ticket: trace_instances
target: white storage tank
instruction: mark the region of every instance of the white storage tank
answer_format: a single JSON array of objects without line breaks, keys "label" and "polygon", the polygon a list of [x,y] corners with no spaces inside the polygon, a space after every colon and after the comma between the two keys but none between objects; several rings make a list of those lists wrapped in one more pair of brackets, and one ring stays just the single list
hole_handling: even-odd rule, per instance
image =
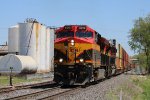
[{"label": "white storage tank", "polygon": [[18,29],[19,31],[19,26],[17,25],[15,26],[13,26],[8,29],[8,52],[11,53],[15,54],[19,52],[18,48],[19,42],[19,34]]},{"label": "white storage tank", "polygon": [[10,67],[14,68],[12,69],[13,73],[18,74],[22,74],[20,73],[25,74],[29,74],[38,72],[37,71],[37,66],[35,61],[32,57],[28,56],[22,56],[11,54],[9,54],[5,56],[0,60],[0,73],[3,74],[8,73],[6,74],[10,73]]},{"label": "white storage tank", "polygon": [[22,55],[28,55],[34,57],[32,58],[36,58],[36,33],[34,28],[34,24],[36,23],[19,23],[19,41],[20,39],[19,43],[20,41],[19,46],[19,54]]},{"label": "white storage tank", "polygon": [[[50,44],[51,46],[50,41],[50,34],[51,34],[49,29],[46,28],[46,26],[37,22],[27,22],[25,23],[19,23],[19,37],[20,41],[19,48],[19,54],[21,55],[25,55],[33,57],[33,60],[34,58],[36,62],[38,67],[38,73],[50,72],[50,53],[52,49],[52,53],[54,53],[53,50],[54,49],[53,45],[51,49]],[[54,34],[53,32],[52,34]],[[54,43],[53,41],[52,43]]]},{"label": "white storage tank", "polygon": [[45,51],[43,51],[43,49],[45,46],[43,48],[44,42],[43,44],[42,40],[46,41],[45,40],[44,36],[45,32],[43,32],[42,27],[42,25],[38,23],[30,22],[32,23],[28,22],[26,23],[19,23],[19,35],[20,33],[19,38],[20,38],[19,53],[21,55],[25,55],[30,56],[34,59],[35,59],[36,62],[38,66],[38,73],[41,69],[41,67],[42,67],[44,71],[45,66],[45,64],[46,63],[42,62],[46,60],[43,58],[44,54],[43,56],[42,52],[45,53]]},{"label": "white storage tank", "polygon": [[48,27],[46,30],[46,39],[45,40],[46,44],[45,47],[46,45],[45,54],[45,62],[47,67],[48,65],[47,70],[50,70],[50,66],[51,68],[50,63],[50,51],[51,53],[50,46],[50,29]]},{"label": "white storage tank", "polygon": [[55,29],[54,28],[50,28],[50,51],[49,49],[50,53],[49,52],[50,56],[50,60],[49,58],[50,64],[50,70],[53,71],[54,69],[54,41]]},{"label": "white storage tank", "polygon": [[[19,48],[18,49],[19,55],[30,56],[34,59],[38,67],[38,68],[37,72],[40,73],[50,72],[53,66],[54,48],[54,29],[47,28],[46,26],[40,23],[35,20],[27,20],[26,22],[22,23],[18,23],[17,27],[18,29],[18,34],[19,35],[15,36],[17,42],[18,40],[18,45],[14,45],[14,47],[11,44],[10,49],[10,50],[14,50],[14,48]],[[14,41],[14,39],[10,38],[9,37],[9,41]],[[10,32],[14,34],[16,32],[14,31]]]},{"label": "white storage tank", "polygon": [[46,36],[47,38],[46,33],[46,26],[43,26],[42,24],[40,31],[39,44],[39,48],[40,54],[39,52],[40,56],[39,54],[40,58],[40,62],[41,62],[38,68],[38,72],[41,73],[50,71],[48,69],[49,66],[45,66],[47,65],[46,62],[46,48],[47,50],[46,45],[48,41],[45,40],[47,39]]}]

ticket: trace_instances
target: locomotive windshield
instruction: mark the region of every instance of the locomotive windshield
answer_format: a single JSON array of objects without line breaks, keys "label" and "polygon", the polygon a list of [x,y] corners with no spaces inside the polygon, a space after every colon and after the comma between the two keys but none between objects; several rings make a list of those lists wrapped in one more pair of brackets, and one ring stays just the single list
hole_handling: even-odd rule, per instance
[{"label": "locomotive windshield", "polygon": [[86,38],[92,38],[93,36],[92,32],[85,31],[87,32],[83,31],[79,31],[75,33],[77,34],[76,35],[77,37]]},{"label": "locomotive windshield", "polygon": [[56,36],[58,38],[70,37],[74,37],[74,32],[58,32]]}]

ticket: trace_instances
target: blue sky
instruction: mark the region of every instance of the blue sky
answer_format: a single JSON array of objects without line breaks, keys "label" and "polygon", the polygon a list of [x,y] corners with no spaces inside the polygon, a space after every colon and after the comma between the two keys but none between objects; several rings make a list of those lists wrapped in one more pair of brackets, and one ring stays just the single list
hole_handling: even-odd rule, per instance
[{"label": "blue sky", "polygon": [[127,43],[128,39],[129,31],[133,26],[135,18],[136,20],[138,17],[142,17],[147,15],[150,14],[150,1],[148,0],[1,0],[0,3],[0,44],[2,44],[6,41],[7,41],[8,28],[13,25],[15,25],[19,22],[23,22],[26,18],[34,18],[38,20],[40,22],[48,26],[57,26],[57,27],[70,24],[85,24],[89,26],[97,31],[103,36],[109,39],[114,38],[121,44],[130,55],[134,55],[134,52],[130,50],[130,48]]}]

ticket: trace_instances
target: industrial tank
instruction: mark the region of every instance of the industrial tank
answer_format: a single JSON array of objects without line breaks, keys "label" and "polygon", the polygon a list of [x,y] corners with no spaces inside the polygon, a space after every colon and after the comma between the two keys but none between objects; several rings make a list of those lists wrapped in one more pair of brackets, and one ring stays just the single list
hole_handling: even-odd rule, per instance
[{"label": "industrial tank", "polygon": [[54,69],[54,41],[55,29],[54,28],[50,28],[50,54],[49,52],[50,56],[50,60],[49,58],[50,64],[50,70],[53,71]]},{"label": "industrial tank", "polygon": [[15,54],[19,52],[18,48],[19,42],[19,32],[18,34],[19,26],[17,25],[15,26],[13,26],[8,29],[8,52],[10,53],[14,53]]},{"label": "industrial tank", "polygon": [[38,69],[38,72],[46,72],[47,71],[49,66],[46,66],[46,45],[48,41],[46,41],[46,36],[47,38],[46,33],[46,27],[42,25],[40,31],[41,31],[40,34],[39,40],[40,38],[39,43],[40,48],[39,46],[40,54],[40,62],[41,62]]},{"label": "industrial tank", "polygon": [[35,61],[32,57],[28,56],[23,56],[11,54],[9,54],[5,56],[0,60],[0,73],[3,74],[8,73],[6,74],[10,73],[10,67],[14,68],[12,70],[13,73],[18,74],[28,74],[37,72],[37,66]]},{"label": "industrial tank", "polygon": [[[28,20],[23,23],[18,23],[18,40],[16,36],[16,40],[18,41],[18,46],[14,44],[15,48],[18,48],[19,55],[30,56],[34,59],[38,67],[38,68],[37,72],[40,73],[50,72],[53,66],[54,48],[54,29],[48,28],[44,25],[40,23],[35,20]],[[14,41],[14,39],[10,38],[9,37],[9,41]],[[9,46],[12,51],[13,49],[13,47],[11,46]],[[13,33],[14,35],[14,32]]]},{"label": "industrial tank", "polygon": [[47,67],[47,70],[50,70],[51,65],[50,67],[50,52],[51,51],[50,48],[50,29],[48,28],[46,28],[46,36],[47,36],[45,40],[46,44],[45,45],[46,49],[45,50],[45,60],[46,66],[49,66],[49,67]]},{"label": "industrial tank", "polygon": [[[54,33],[51,33],[50,29],[48,28],[44,25],[37,22],[32,21],[34,22],[19,23],[19,37],[20,41],[19,48],[19,54],[21,55],[25,55],[30,56],[34,59],[35,59],[36,62],[38,67],[38,73],[50,72],[51,67],[52,63],[49,61],[51,61],[50,56],[52,56],[55,54],[52,55],[52,53],[54,53],[54,46],[50,46],[54,44],[53,40],[54,41],[53,37],[50,37],[52,36],[50,35],[55,33],[52,31]],[[51,38],[51,43],[50,41]],[[50,54],[51,52],[51,55]]]},{"label": "industrial tank", "polygon": [[26,23],[19,23],[19,35],[20,33],[19,38],[20,38],[19,53],[21,55],[25,55],[30,56],[34,59],[35,59],[36,62],[38,66],[38,72],[40,72],[41,70],[45,70],[43,69],[47,66],[45,66],[45,61],[44,63],[45,59],[44,57],[45,55],[45,42],[42,41],[45,41],[45,37],[44,26],[39,23],[32,22],[28,22]]},{"label": "industrial tank", "polygon": [[22,55],[28,55],[34,57],[32,58],[36,58],[36,51],[35,53],[36,47],[36,40],[35,36],[36,38],[36,33],[34,29],[34,24],[32,23],[19,23],[19,43],[20,41],[19,48],[19,54]]}]

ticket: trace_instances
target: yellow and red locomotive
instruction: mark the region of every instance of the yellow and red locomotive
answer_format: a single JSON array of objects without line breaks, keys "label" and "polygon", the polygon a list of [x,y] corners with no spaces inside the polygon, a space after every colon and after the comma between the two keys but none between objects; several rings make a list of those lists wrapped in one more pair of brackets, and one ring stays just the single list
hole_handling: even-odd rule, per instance
[{"label": "yellow and red locomotive", "polygon": [[80,85],[84,85],[92,81],[96,81],[100,79],[105,77],[109,77],[117,72],[116,59],[116,52],[117,54],[116,46],[116,42],[114,39],[110,41],[109,41],[103,37],[97,32],[91,28],[86,25],[67,25],[58,29],[57,28],[55,35],[56,35],[54,53],[54,64],[55,62],[54,69],[54,81],[61,84],[68,85],[76,85],[76,84]]}]

